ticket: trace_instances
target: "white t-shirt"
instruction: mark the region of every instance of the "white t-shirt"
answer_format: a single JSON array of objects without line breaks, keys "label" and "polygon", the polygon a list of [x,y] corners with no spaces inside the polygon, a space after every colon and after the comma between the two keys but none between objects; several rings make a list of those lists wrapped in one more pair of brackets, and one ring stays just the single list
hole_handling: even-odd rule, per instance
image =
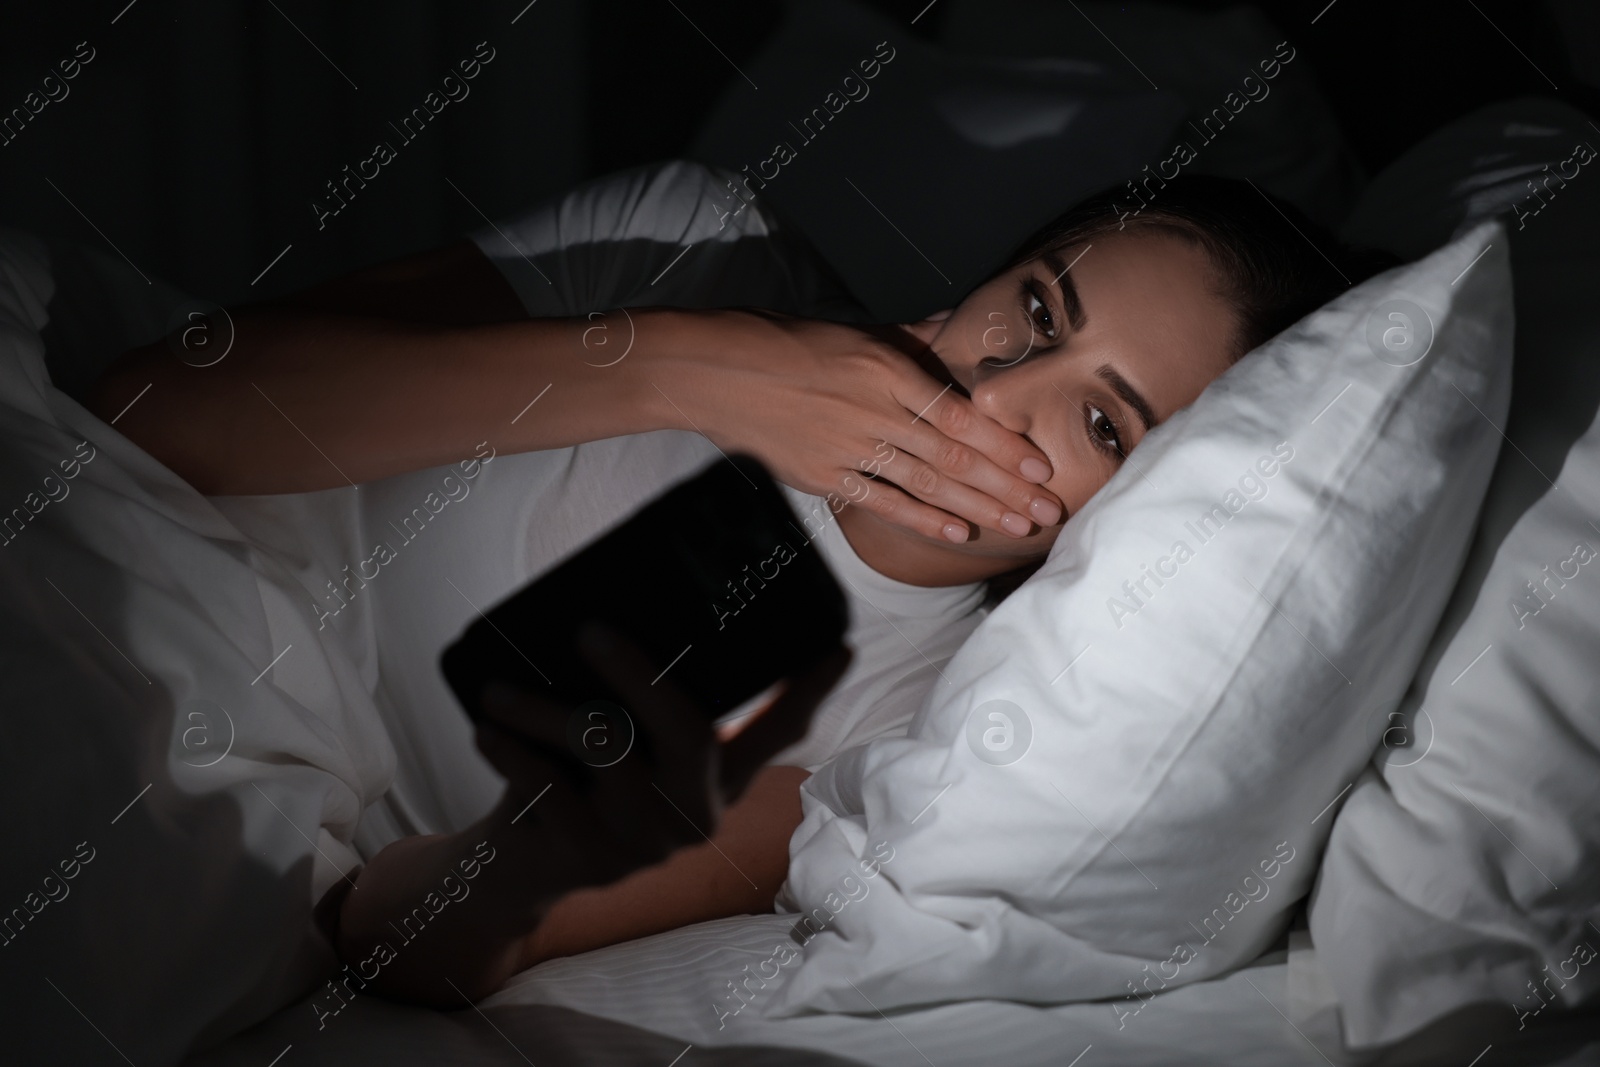
[{"label": "white t-shirt", "polygon": [[[815,712],[806,739],[778,754],[771,763],[815,769],[841,752],[876,737],[902,733],[933,687],[944,683],[942,669],[982,618],[983,584],[923,588],[885,577],[859,558],[835,518],[812,541],[846,594],[850,616],[846,639],[855,655],[844,677]],[[801,516],[829,514],[825,500],[785,487],[791,504]]]},{"label": "white t-shirt", "polygon": [[[282,496],[223,498],[218,506],[300,578],[308,593],[307,611],[357,658],[391,735],[396,760],[392,787],[364,813],[354,843],[366,858],[406,833],[453,832],[484,816],[499,799],[504,782],[474,747],[472,726],[441,676],[439,654],[486,610],[623,519],[663,490],[721,457],[714,445],[694,432],[660,431],[535,453],[501,454],[494,450],[495,427],[486,425],[480,455],[456,465],[409,473],[351,488]],[[848,319],[860,315],[809,250],[784,236],[772,216],[726,192],[725,175],[694,164],[672,163],[602,179],[538,210],[471,235],[507,276],[532,315],[574,315],[628,305],[757,306],[803,315]],[[817,709],[807,737],[772,761],[814,769],[840,751],[905,727],[981,615],[982,585],[935,588],[911,586],[876,573],[856,556],[824,501],[785,487],[797,515],[826,518],[813,542],[847,594],[850,621],[846,639],[856,654],[845,676]],[[537,404],[518,417],[537,417]]]}]

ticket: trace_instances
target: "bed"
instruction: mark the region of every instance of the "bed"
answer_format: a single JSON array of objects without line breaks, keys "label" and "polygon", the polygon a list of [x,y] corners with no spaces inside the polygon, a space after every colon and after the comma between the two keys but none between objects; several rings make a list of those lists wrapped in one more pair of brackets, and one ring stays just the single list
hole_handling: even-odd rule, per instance
[{"label": "bed", "polygon": [[[1349,1062],[1341,1056],[1328,988],[1316,969],[1315,950],[1302,932],[1230,976],[1159,994],[1134,1017],[1121,1020],[1107,1002],[1040,1007],[979,1000],[930,1010],[877,1015],[863,1004],[863,1014],[719,1025],[714,1005],[727,980],[787,936],[792,917],[750,916],[709,923],[539,966],[473,1009],[442,1015],[361,999],[319,1033],[311,1008],[298,1004],[225,1047],[190,1061],[198,1067],[265,1063],[291,1046],[283,1062],[340,1064],[358,1056],[399,1064],[466,1062],[474,1064],[692,1063],[953,1065],[960,1064],[1069,1065],[1278,1067]],[[1600,1046],[1582,1019],[1542,1032],[1518,1062],[1578,1065],[1592,1062]]]},{"label": "bed", "polygon": [[[5,246],[7,339],[21,354],[7,364],[7,447],[29,462],[8,466],[6,487],[20,498],[34,488],[14,472],[92,437],[107,461],[83,463],[73,492],[99,502],[109,520],[90,529],[42,505],[24,548],[58,536],[70,549],[40,548],[29,565],[61,583],[53,593],[21,567],[4,571],[7,600],[26,607],[7,623],[7,649],[21,700],[83,710],[81,721],[41,715],[15,721],[17,751],[73,752],[60,768],[15,764],[13,804],[49,803],[54,816],[19,828],[18,855],[55,857],[84,836],[112,859],[72,883],[79,900],[36,911],[39,926],[8,934],[7,1002],[36,1020],[22,1053],[88,1062],[185,1062],[197,1065],[328,1063],[647,1063],[1082,1064],[1547,1063],[1573,1066],[1600,1061],[1600,1024],[1593,1012],[1547,1015],[1520,1032],[1479,1037],[1472,1008],[1424,1019],[1433,1026],[1383,1050],[1347,1050],[1348,984],[1313,942],[1304,905],[1284,934],[1238,969],[1155,994],[1137,1004],[1100,999],[1046,1006],[989,999],[881,1010],[868,996],[838,1012],[778,1018],[729,1009],[728,987],[791,938],[793,914],[734,917],[536,966],[478,1005],[443,1014],[356,996],[330,1016],[322,993],[304,991],[329,970],[325,945],[274,942],[300,915],[284,898],[315,899],[358,860],[355,824],[378,801],[394,759],[373,702],[374,661],[344,649],[301,660],[317,640],[288,600],[297,589],[282,552],[266,552],[231,520],[72,401],[114,342],[160,335],[183,294],[152,290],[107,258],[51,249],[9,234]],[[1558,275],[1592,268],[1593,213],[1570,215],[1559,257],[1548,260],[1537,319],[1519,325],[1519,337],[1568,355],[1592,344],[1582,286],[1562,288]],[[1312,122],[1269,178],[1312,210],[1342,217],[1359,184],[1341,161],[1329,167]],[[1490,214],[1522,179],[1512,149],[1500,144],[1479,150],[1494,178],[1467,187]],[[923,306],[939,294],[927,277],[908,288],[883,288],[862,298],[882,313]],[[1580,436],[1593,419],[1583,391],[1526,380],[1528,398],[1569,405]],[[1414,213],[1409,256],[1432,250],[1460,220],[1443,210],[1437,219]],[[55,944],[104,946],[78,973],[50,958]],[[219,790],[207,746],[225,739],[234,776]],[[1371,232],[1386,228],[1381,192],[1355,210]],[[801,219],[836,202],[796,197],[785,209]],[[182,683],[239,698],[198,707]],[[143,689],[128,668],[150,659],[164,670]],[[1543,113],[1524,128],[1564,127],[1582,116]],[[708,156],[744,150],[711,131],[702,147]],[[1212,94],[1220,74],[1190,77],[1191,94]],[[307,708],[340,707],[337,735]],[[1502,138],[1516,122],[1492,114],[1482,128]],[[1171,101],[1146,100],[1145,118],[1161,122]],[[975,245],[950,252],[977,261],[995,253]],[[185,739],[169,765],[162,736]],[[217,795],[234,791],[252,802],[233,809]],[[182,635],[181,651],[164,647],[161,633]],[[115,863],[122,881],[93,880]],[[252,714],[216,718],[223,704]],[[811,234],[826,255],[830,235]]]},{"label": "bed", "polygon": [[[194,1060],[197,1064],[253,1063],[281,1054],[331,1062],[359,1052],[421,1063],[471,1055],[473,1062],[693,1062],[697,1061],[905,1064],[1139,1064],[1494,1063],[1586,1064],[1600,1058],[1600,1020],[1593,1008],[1551,1016],[1521,1030],[1481,1025],[1499,1005],[1479,1004],[1429,1019],[1431,1025],[1383,1048],[1349,1049],[1342,1015],[1348,1012],[1310,934],[1303,901],[1286,933],[1248,963],[1223,975],[1155,994],[1138,1005],[1105,999],[1046,1006],[986,999],[883,1011],[863,992],[858,1005],[827,1014],[772,1019],[756,1011],[762,991],[736,1012],[731,985],[794,940],[794,914],[734,917],[539,965],[480,1004],[443,1017],[361,998],[320,1030],[308,1004],[294,1005],[226,1046]],[[1467,119],[1409,158],[1354,215],[1356,227],[1396,233],[1406,185],[1449,177],[1493,207],[1515,201],[1519,176],[1515,138],[1528,128],[1554,131],[1576,118],[1546,105],[1505,105]],[[1575,236],[1594,216],[1569,217],[1574,230],[1540,245],[1525,242],[1519,283],[1547,294],[1521,301],[1538,319],[1518,329],[1546,350],[1576,352],[1591,343],[1576,289],[1552,293],[1553,275],[1571,270]],[[1542,411],[1580,433],[1591,417],[1587,390],[1566,390],[1565,415],[1554,415],[1558,402],[1538,371],[1523,371],[1519,412]],[[1457,222],[1456,215],[1442,207],[1434,220],[1413,215],[1409,235],[1396,239],[1402,253],[1419,254]],[[1462,153],[1493,160],[1498,183],[1458,179]],[[1510,132],[1510,149],[1493,153],[1485,144]],[[1380,742],[1380,759],[1415,756]]]}]

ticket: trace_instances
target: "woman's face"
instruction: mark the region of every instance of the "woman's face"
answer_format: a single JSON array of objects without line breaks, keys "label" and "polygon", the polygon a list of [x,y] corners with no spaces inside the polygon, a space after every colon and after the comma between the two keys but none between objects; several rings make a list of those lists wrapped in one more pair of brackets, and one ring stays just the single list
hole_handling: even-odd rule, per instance
[{"label": "woman's face", "polygon": [[[1063,522],[1110,479],[1151,428],[1191,402],[1230,364],[1237,327],[1235,313],[1213,289],[1211,264],[1205,251],[1179,236],[1158,229],[1105,234],[1021,265],[985,283],[954,308],[910,328],[924,340],[979,411],[1030,440],[1048,456],[1054,475],[1044,485],[1065,503]],[[1062,527],[1059,523],[1018,538],[982,529],[959,550],[1022,560],[1043,557]]]}]

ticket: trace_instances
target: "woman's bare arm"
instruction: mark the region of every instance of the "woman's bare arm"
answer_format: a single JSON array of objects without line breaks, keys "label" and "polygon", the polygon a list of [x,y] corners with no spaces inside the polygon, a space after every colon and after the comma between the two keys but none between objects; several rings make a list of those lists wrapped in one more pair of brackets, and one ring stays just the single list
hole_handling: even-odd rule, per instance
[{"label": "woman's bare arm", "polygon": [[788,873],[789,841],[801,818],[799,788],[811,772],[796,767],[774,766],[760,770],[741,799],[724,811],[721,823],[706,842],[677,851],[658,865],[638,871],[610,885],[574,891],[555,902],[524,942],[518,968],[712,919],[741,914],[772,912],[774,899]]},{"label": "woman's bare arm", "polygon": [[[204,335],[226,348],[224,357],[183,360],[166,338],[123,355],[91,390],[86,405],[201,491],[212,495],[296,492],[336,487],[454,462],[491,447],[497,452],[535,451],[661,429],[699,431],[726,452],[743,451],[762,459],[780,481],[815,495],[834,494],[928,537],[965,539],[969,523],[1002,532],[1005,513],[1033,514],[1037,501],[1059,516],[1060,502],[1036,483],[1049,479],[1044,454],[1027,439],[977,412],[968,399],[932,378],[912,359],[926,344],[896,327],[859,328],[744,309],[630,308],[590,317],[527,319],[505,280],[473,244],[464,243],[361,271],[278,302],[214,314]],[[895,479],[862,477],[892,461]]]},{"label": "woman's bare arm", "polygon": [[[382,993],[451,1008],[487,995],[514,974],[538,962],[725,916],[769,911],[787,873],[789,840],[800,819],[799,786],[810,773],[794,767],[770,767],[759,770],[742,796],[724,810],[712,836],[608,884],[566,892],[575,879],[583,880],[596,856],[582,852],[582,835],[561,833],[572,807],[542,828],[529,825],[525,798],[511,793],[485,819],[458,834],[405,837],[380,852],[352,885],[340,883],[339,955]],[[659,801],[662,829],[686,840],[700,835],[707,820],[691,826],[660,797],[640,796],[640,803]],[[689,794],[668,787],[683,805]],[[601,861],[630,862],[609,854]]]},{"label": "woman's bare arm", "polygon": [[[502,452],[532,451],[683,424],[648,381],[647,373],[671,374],[671,356],[696,346],[696,323],[683,312],[644,309],[603,319],[528,319],[503,277],[471,243],[463,242],[324,283],[283,300],[230,311],[232,345],[223,359],[203,367],[183,361],[163,339],[123,355],[91,390],[87,406],[105,419],[121,413],[117,428],[203,492],[214,495],[305,491],[339,486],[443,464],[471,455],[483,441]],[[212,343],[225,343],[226,322],[213,315]],[[626,359],[615,361],[631,330],[640,333]],[[520,418],[535,398],[549,402]]]}]

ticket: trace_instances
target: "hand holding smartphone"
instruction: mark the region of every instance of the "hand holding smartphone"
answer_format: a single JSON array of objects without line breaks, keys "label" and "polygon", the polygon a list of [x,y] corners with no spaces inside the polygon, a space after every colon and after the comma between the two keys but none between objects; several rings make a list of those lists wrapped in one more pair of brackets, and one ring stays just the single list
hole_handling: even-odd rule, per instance
[{"label": "hand holding smartphone", "polygon": [[599,714],[598,723],[630,703],[604,669],[578,646],[579,631],[595,627],[618,634],[658,672],[651,685],[667,680],[710,722],[727,714],[779,681],[800,676],[840,648],[849,617],[844,595],[787,504],[778,485],[754,458],[736,456],[715,463],[651,501],[627,520],[487,612],[442,654],[441,670],[470,717],[482,721],[484,692],[491,686],[510,686],[562,707]]}]

